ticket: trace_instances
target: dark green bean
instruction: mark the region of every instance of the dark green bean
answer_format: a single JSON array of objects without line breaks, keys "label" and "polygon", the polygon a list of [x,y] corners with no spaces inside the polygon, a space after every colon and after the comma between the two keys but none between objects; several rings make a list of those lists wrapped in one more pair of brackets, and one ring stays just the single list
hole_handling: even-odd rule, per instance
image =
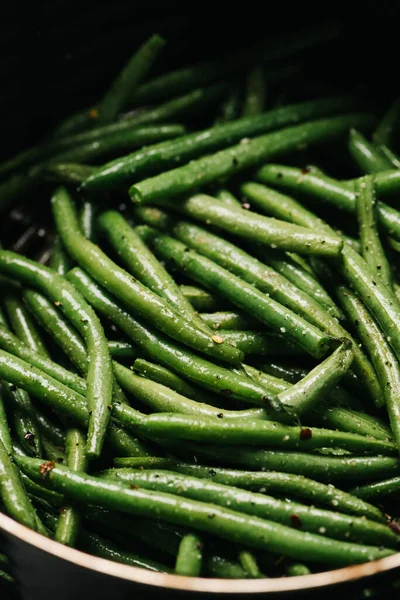
[{"label": "dark green bean", "polygon": [[152,325],[160,329],[172,337],[197,350],[211,356],[237,364],[241,361],[242,355],[239,351],[226,344],[216,342],[213,337],[193,326],[176,310],[165,301],[143,285],[109,259],[99,248],[80,234],[74,207],[67,191],[63,188],[59,188],[53,197],[53,208],[56,224],[64,244],[69,252],[99,283],[107,285],[107,289],[115,295],[143,318],[151,321]]},{"label": "dark green bean", "polygon": [[96,309],[110,319],[127,335],[134,341],[135,345],[156,361],[213,392],[221,392],[224,396],[266,406],[268,399],[267,391],[260,385],[253,382],[249,379],[212,363],[190,352],[183,347],[175,345],[168,339],[154,333],[119,306],[87,275],[82,270],[74,269],[69,276],[76,286]]},{"label": "dark green bean", "polygon": [[[316,561],[334,565],[356,564],[393,554],[390,550],[338,541],[299,531],[255,517],[244,516],[234,511],[214,505],[186,499],[183,501],[176,496],[142,489],[133,490],[123,485],[78,473],[57,465],[52,467],[45,480],[55,491],[62,491],[70,498],[86,503],[88,493],[93,504],[141,516],[153,517],[156,511],[158,517],[170,522],[191,527],[199,531],[204,531],[233,542],[239,542],[248,546],[283,554],[295,559]],[[43,481],[40,471],[42,460],[17,457],[18,464],[27,475]]]},{"label": "dark green bean", "polygon": [[257,165],[272,158],[297,149],[300,143],[310,145],[329,141],[342,136],[347,132],[349,128],[355,126],[361,129],[370,129],[374,120],[369,114],[354,114],[312,121],[251,139],[245,144],[241,143],[205,157],[194,160],[187,165],[170,170],[135,184],[129,190],[132,200],[136,203],[149,203],[155,200],[184,193],[189,193],[201,186]]},{"label": "dark green bean", "polygon": [[166,42],[159,34],[153,34],[138,48],[125,65],[104,95],[98,104],[98,121],[100,124],[112,122],[121,110],[125,108],[130,99],[135,93],[139,85],[143,80],[164,47]]},{"label": "dark green bean", "polygon": [[171,262],[184,270],[185,274],[222,295],[255,318],[277,331],[287,334],[288,339],[292,340],[314,356],[320,357],[327,353],[330,342],[323,333],[296,314],[262,293],[233,274],[192,250],[188,250],[186,246],[176,240],[162,234],[158,234],[148,228],[144,230],[142,225],[140,232],[150,244],[156,255]]},{"label": "dark green bean", "polygon": [[400,476],[372,483],[368,483],[365,485],[352,488],[351,493],[355,496],[364,500],[378,502],[382,498],[392,494],[397,494],[400,489]]},{"label": "dark green bean", "polygon": [[218,312],[208,313],[204,312],[200,313],[202,319],[211,329],[218,330],[248,330],[256,328],[256,321],[245,315],[232,311],[216,311]]},{"label": "dark green bean", "polygon": [[[76,508],[72,506],[64,505],[61,510],[57,522],[55,533],[55,540],[63,544],[74,547],[78,536],[80,525],[80,515]],[[66,465],[73,471],[85,471],[87,467],[87,462],[85,452],[85,439],[79,429],[73,428],[68,430],[66,437]]]},{"label": "dark green bean", "polygon": [[376,143],[390,145],[394,132],[394,130],[398,123],[400,116],[400,98],[398,98],[389,106],[387,110],[383,115],[381,119],[378,123],[373,136]]},{"label": "dark green bean", "polygon": [[17,337],[33,350],[38,353],[48,357],[48,353],[37,329],[28,312],[19,299],[14,295],[9,294],[3,298],[3,300],[9,322]]},{"label": "dark green bean", "polygon": [[239,118],[241,110],[242,98],[242,92],[240,84],[234,84],[232,89],[223,101],[219,110],[218,116],[215,122],[216,124],[223,123],[235,120]]},{"label": "dark green bean", "polygon": [[17,173],[4,181],[0,183],[0,214],[4,213],[12,206],[16,203],[18,203],[28,195],[38,189],[41,179],[41,175],[38,170],[33,170],[32,168],[31,172],[22,174]]},{"label": "dark green bean", "polygon": [[55,270],[57,274],[64,276],[71,268],[71,262],[67,254],[64,249],[61,241],[58,235],[54,243],[49,265],[53,269]]},{"label": "dark green bean", "polygon": [[59,164],[49,164],[46,168],[46,173],[49,180],[67,184],[71,183],[76,185],[80,183],[95,172],[96,168],[92,166],[73,163],[61,163]]},{"label": "dark green bean", "polygon": [[154,471],[112,470],[106,471],[101,476],[107,479],[123,481],[131,486],[167,493],[172,489],[176,495],[225,507],[229,507],[233,510],[277,522],[288,526],[293,525],[294,515],[300,520],[302,530],[320,534],[329,538],[349,540],[361,543],[378,543],[378,538],[382,544],[387,544],[391,547],[399,546],[399,538],[385,525],[360,517],[354,517],[337,512],[333,512],[292,502],[277,500],[271,496],[258,493],[245,491],[241,489],[181,474],[158,470]]},{"label": "dark green bean", "polygon": [[228,146],[241,140],[304,121],[311,118],[326,116],[354,108],[354,100],[348,97],[337,97],[291,105],[283,107],[258,115],[246,117],[201,131],[185,135],[181,138],[170,142],[155,145],[122,158],[110,162],[87,176],[81,187],[90,191],[102,190],[129,184],[151,174],[161,172],[199,156]]},{"label": "dark green bean", "polygon": [[113,358],[124,359],[128,359],[133,360],[137,358],[137,353],[132,345],[128,342],[119,341],[113,340],[108,341],[108,346],[110,354]]},{"label": "dark green bean", "polygon": [[303,350],[300,345],[294,343],[283,334],[279,334],[273,331],[265,331],[265,333],[258,333],[254,331],[233,331],[225,330],[220,332],[224,340],[241,350],[245,356],[260,355],[282,356],[293,355],[299,355],[303,354]]},{"label": "dark green bean", "polygon": [[[348,212],[356,213],[356,201],[353,189],[344,183],[328,177],[320,172],[309,171],[305,173],[296,168],[269,164],[258,170],[256,176],[258,180],[264,183],[302,192],[309,194]],[[400,237],[400,212],[380,201],[376,204],[380,224],[387,233]],[[375,174],[374,179],[378,196],[382,193],[400,189],[400,172],[396,170]]]},{"label": "dark green bean", "polygon": [[202,543],[201,538],[194,534],[187,534],[182,539],[179,548],[174,571],[177,575],[196,577],[200,575],[202,564]]},{"label": "dark green bean", "polygon": [[240,564],[229,559],[218,555],[213,555],[207,559],[205,566],[207,574],[212,577],[226,579],[244,579],[248,577],[248,573],[243,568]]},{"label": "dark green bean", "polygon": [[375,173],[389,169],[392,167],[391,162],[380,152],[379,148],[375,147],[373,143],[369,142],[364,136],[354,129],[350,130],[348,146],[351,155],[362,173],[368,174],[371,173]]},{"label": "dark green bean", "polygon": [[384,283],[391,288],[392,276],[390,266],[381,243],[376,224],[376,197],[374,184],[371,176],[364,176],[356,181],[355,188],[356,203],[359,226],[362,255],[374,274]]},{"label": "dark green bean", "polygon": [[180,288],[182,292],[196,310],[201,312],[206,311],[218,310],[220,306],[221,301],[218,297],[206,290],[195,286],[187,285],[181,285]]},{"label": "dark green bean", "polygon": [[378,147],[381,152],[388,160],[390,164],[390,168],[394,168],[399,169],[400,167],[400,159],[389,147],[384,144],[380,144]]},{"label": "dark green bean", "polygon": [[310,504],[329,508],[334,511],[361,516],[365,516],[369,519],[385,523],[385,518],[380,509],[357,498],[331,485],[326,485],[303,476],[271,471],[244,471],[203,466],[188,463],[169,458],[158,458],[154,457],[140,458],[121,457],[114,460],[115,465],[122,468],[145,469],[165,469],[180,472],[187,475],[205,479],[209,479],[217,483],[243,488],[262,493],[276,494],[282,497],[293,497]]},{"label": "dark green bean", "polygon": [[289,389],[282,392],[277,396],[285,407],[292,413],[298,416],[302,416],[324,399],[326,395],[336,386],[350,367],[354,357],[352,349],[352,343],[348,340],[344,340],[340,346],[327,358],[313,369],[303,378]]},{"label": "dark green bean", "polygon": [[242,112],[244,116],[259,114],[263,112],[265,106],[266,100],[267,89],[265,76],[262,67],[256,66],[250,70],[246,78],[246,89]]},{"label": "dark green bean", "polygon": [[325,232],[312,234],[307,228],[270,218],[241,209],[215,202],[215,199],[204,194],[198,194],[183,202],[178,207],[185,215],[223,230],[232,233],[236,236],[266,245],[271,247],[303,254],[313,254],[325,256],[336,256],[340,253],[343,243],[338,237]]}]

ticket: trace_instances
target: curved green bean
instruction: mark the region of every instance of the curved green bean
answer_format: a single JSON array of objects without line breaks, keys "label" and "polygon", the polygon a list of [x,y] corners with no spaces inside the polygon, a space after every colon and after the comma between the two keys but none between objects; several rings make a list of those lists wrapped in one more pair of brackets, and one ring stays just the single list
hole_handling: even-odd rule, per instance
[{"label": "curved green bean", "polygon": [[375,147],[373,143],[369,142],[364,136],[354,129],[350,130],[348,146],[351,155],[362,173],[368,174],[375,173],[389,169],[392,167],[391,162],[380,152],[379,148]]},{"label": "curved green bean", "polygon": [[377,502],[382,498],[392,494],[398,493],[400,489],[400,476],[367,484],[365,485],[352,488],[351,493],[355,496],[364,500]]},{"label": "curved green bean", "polygon": [[8,294],[3,299],[4,304],[10,324],[16,336],[33,350],[36,352],[48,357],[48,353],[37,329],[25,307],[15,295]]}]

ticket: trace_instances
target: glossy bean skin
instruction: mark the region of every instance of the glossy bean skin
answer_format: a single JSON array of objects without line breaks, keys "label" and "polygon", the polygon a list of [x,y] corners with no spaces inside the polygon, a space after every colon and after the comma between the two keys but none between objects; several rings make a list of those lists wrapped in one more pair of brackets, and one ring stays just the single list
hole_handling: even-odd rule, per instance
[{"label": "glossy bean skin", "polygon": [[98,281],[114,294],[143,318],[150,320],[152,324],[174,338],[202,352],[217,358],[237,364],[241,361],[242,353],[227,344],[218,344],[213,340],[211,335],[206,334],[190,324],[179,312],[168,305],[165,301],[143,285],[124,270],[119,267],[97,246],[84,238],[80,233],[75,210],[70,197],[65,188],[59,188],[53,198],[53,211],[57,227],[65,245],[74,258]]},{"label": "glossy bean skin", "polygon": [[200,537],[194,534],[187,534],[182,539],[179,548],[174,571],[177,575],[197,577],[200,575],[202,566],[202,542]]},{"label": "glossy bean skin", "polygon": [[7,295],[4,299],[4,304],[11,327],[17,337],[26,344],[34,351],[48,357],[48,353],[37,329],[28,312],[19,299],[14,295]]},{"label": "glossy bean skin", "polygon": [[375,173],[389,169],[392,167],[390,162],[373,143],[369,142],[364,136],[354,129],[350,130],[348,146],[351,155],[362,173],[367,174]]},{"label": "glossy bean skin", "polygon": [[394,477],[392,478],[367,484],[365,485],[352,488],[351,492],[353,495],[366,501],[373,501],[375,503],[383,498],[392,494],[397,494],[400,488],[400,477]]},{"label": "glossy bean skin", "polygon": [[[301,555],[302,559],[323,561],[335,565],[352,564],[390,555],[391,551],[387,549],[380,550],[373,546],[366,546],[328,539],[318,535],[301,532],[255,517],[244,516],[234,511],[208,504],[187,499],[183,501],[171,494],[165,494],[144,490],[132,490],[125,486],[68,470],[64,467],[54,466],[46,480],[53,490],[61,490],[70,497],[85,502],[88,494],[95,503],[106,508],[116,508],[124,512],[144,516],[152,516],[156,508],[159,517],[173,523],[189,526],[224,538],[230,541],[239,541],[252,547],[284,553],[295,559]],[[41,460],[18,457],[18,463],[25,473],[37,479],[41,479],[40,470]],[[261,537],[260,532],[267,534]]]}]

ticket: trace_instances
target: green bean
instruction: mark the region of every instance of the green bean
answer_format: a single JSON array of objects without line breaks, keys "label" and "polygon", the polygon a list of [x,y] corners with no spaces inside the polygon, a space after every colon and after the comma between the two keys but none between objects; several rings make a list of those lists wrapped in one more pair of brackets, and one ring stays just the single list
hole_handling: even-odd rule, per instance
[{"label": "green bean", "polygon": [[265,106],[267,89],[266,86],[266,82],[263,70],[258,65],[249,71],[246,80],[246,94],[244,100],[242,112],[243,116],[259,114],[263,112]]},{"label": "green bean", "polygon": [[397,126],[400,114],[400,98],[398,98],[390,105],[378,123],[373,136],[375,142],[382,144],[390,145],[394,132],[395,127]]},{"label": "green bean", "polygon": [[290,310],[260,292],[251,285],[219,266],[214,262],[200,255],[179,242],[165,235],[156,233],[147,228],[146,230],[141,229],[156,255],[171,262],[184,270],[185,274],[222,295],[256,319],[259,320],[273,329],[287,334],[288,339],[293,340],[308,352],[317,357],[323,356],[328,350],[330,343],[327,337],[318,329]]},{"label": "green bean", "polygon": [[113,340],[108,341],[108,346],[110,354],[113,358],[126,359],[133,360],[137,358],[137,353],[132,345],[128,342],[119,341]]},{"label": "green bean", "polygon": [[[74,547],[78,536],[80,524],[80,516],[78,511],[72,506],[67,506],[62,507],[55,531],[55,540],[63,544]],[[79,429],[73,428],[68,430],[66,437],[66,465],[73,471],[85,471],[87,466],[87,462],[85,454],[85,439]]]},{"label": "green bean", "polygon": [[[164,413],[180,413],[188,415],[240,420],[245,419],[263,419],[268,418],[268,413],[262,409],[253,409],[233,411],[231,410],[223,410],[213,406],[213,395],[203,401],[193,400],[182,395],[169,388],[164,383],[159,383],[152,380],[137,376],[130,370],[116,363],[114,366],[117,379],[123,387],[125,389],[154,411]],[[162,377],[158,376],[158,380],[162,379],[166,380],[165,371],[170,379],[174,374],[163,368]],[[148,371],[148,365],[153,368],[159,365],[152,365],[146,361],[141,360],[142,365],[146,363],[145,370]],[[135,365],[137,361],[134,362],[133,369],[135,369]]]},{"label": "green bean", "polygon": [[13,451],[12,443],[10,433],[8,426],[6,413],[4,405],[3,394],[3,382],[0,388],[0,440],[9,455],[11,455]]},{"label": "green bean", "polygon": [[54,243],[49,265],[53,269],[55,270],[57,274],[64,276],[71,268],[70,260],[64,249],[61,241],[58,235]]},{"label": "green bean", "polygon": [[45,534],[45,530],[38,517],[28,497],[20,477],[19,472],[11,458],[7,448],[0,439],[0,497],[6,513],[18,522],[38,532]]},{"label": "green bean", "polygon": [[49,165],[79,162],[83,162],[87,164],[97,163],[101,159],[109,157],[111,155],[118,156],[150,144],[160,143],[183,135],[187,132],[184,126],[177,124],[157,124],[155,125],[145,125],[108,133],[106,131],[104,136],[96,139],[67,148],[44,160],[42,167],[46,169]]},{"label": "green bean", "polygon": [[299,381],[307,374],[308,370],[301,367],[297,365],[291,364],[281,363],[274,361],[275,362],[262,363],[259,367],[261,371],[276,378],[285,380],[287,382],[293,384],[297,383]]},{"label": "green bean", "polygon": [[151,174],[161,172],[202,155],[217,150],[251,137],[320,116],[328,116],[342,111],[351,110],[354,106],[354,100],[348,97],[336,97],[291,105],[283,107],[258,115],[246,117],[197,132],[188,134],[176,140],[155,145],[108,163],[88,176],[82,184],[82,188],[91,191],[102,190],[129,184]]},{"label": "green bean", "polygon": [[384,283],[389,287],[391,286],[392,278],[391,270],[379,237],[376,224],[376,198],[373,180],[371,176],[365,176],[356,181],[355,189],[358,222],[359,222],[360,239],[362,250],[362,255],[374,274]]},{"label": "green bean", "polygon": [[241,447],[240,453],[235,453],[228,448],[195,445],[186,446],[186,458],[189,452],[198,457],[211,460],[213,464],[227,466],[242,467],[252,470],[272,470],[309,477],[323,482],[346,481],[372,481],[393,475],[399,472],[400,464],[396,457],[373,456],[327,456],[295,452],[285,452],[266,450],[248,449]]},{"label": "green bean", "polygon": [[[207,532],[230,541],[265,550],[287,555],[292,558],[322,562],[332,565],[344,565],[376,559],[393,554],[390,550],[338,541],[299,531],[255,517],[244,516],[234,511],[214,505],[186,499],[182,500],[173,495],[141,489],[135,490],[91,476],[74,472],[58,465],[53,467],[46,478],[46,482],[56,491],[63,491],[68,497],[86,503],[87,493],[94,504],[132,514],[153,517],[155,512],[159,518],[180,525],[186,525],[199,531]],[[30,459],[23,457],[17,457],[19,466],[28,475],[37,480],[43,479],[39,472],[42,462],[38,459]]]},{"label": "green bean", "polygon": [[220,306],[220,299],[216,296],[208,291],[198,287],[189,285],[181,285],[180,288],[182,292],[196,310],[201,312],[211,310],[217,310]]},{"label": "green bean", "polygon": [[250,239],[254,242],[259,242],[264,245],[289,251],[326,256],[336,256],[340,253],[343,243],[338,237],[324,232],[311,234],[306,228],[273,219],[238,208],[216,203],[213,197],[202,194],[198,194],[183,202],[179,207],[187,216],[214,226],[244,239]]},{"label": "green bean", "polygon": [[298,344],[294,343],[283,334],[278,334],[273,331],[267,331],[263,334],[252,331],[233,331],[225,330],[220,332],[224,340],[241,350],[245,356],[258,355],[284,356],[291,355],[301,355],[304,351]]},{"label": "green bean", "polygon": [[337,385],[343,376],[349,369],[353,360],[352,343],[348,340],[344,340],[338,348],[327,358],[313,369],[303,378],[289,389],[282,392],[277,396],[282,403],[289,411],[298,416],[302,416],[313,408]]},{"label": "green bean", "polygon": [[348,146],[351,155],[362,173],[366,174],[384,171],[391,168],[392,166],[389,160],[380,152],[379,148],[375,147],[373,143],[369,142],[364,136],[354,129],[350,130]]},{"label": "green bean", "polygon": [[[346,211],[352,213],[356,213],[356,199],[353,190],[343,183],[312,170],[305,173],[296,168],[270,164],[262,167],[257,171],[256,177],[261,182],[306,193]],[[395,235],[398,239],[400,235],[400,212],[380,201],[377,204],[377,211],[379,219],[379,223],[387,233]],[[374,177],[377,193],[389,192],[393,189],[400,189],[400,172],[396,170],[377,173]]]},{"label": "green bean", "polygon": [[98,223],[100,230],[117,253],[121,261],[131,274],[135,276],[140,282],[166,301],[188,319],[197,327],[211,335],[211,331],[197,315],[194,309],[173,279],[126,220],[117,211],[107,211],[100,216]]},{"label": "green bean", "polygon": [[187,534],[182,539],[179,548],[174,571],[177,575],[196,577],[200,575],[202,564],[202,543],[201,538],[194,534]]},{"label": "green bean", "polygon": [[117,305],[106,292],[102,291],[92,279],[80,270],[74,269],[69,276],[76,286],[99,312],[105,315],[132,339],[137,347],[157,362],[167,367],[213,392],[220,392],[227,397],[261,405],[265,408],[269,400],[265,389],[248,378],[212,363],[190,352],[183,347],[175,345],[169,340],[150,330],[126,311]]},{"label": "green bean", "polygon": [[388,160],[390,165],[389,168],[394,168],[399,169],[400,167],[400,158],[389,148],[384,144],[380,144],[378,147],[381,152]]},{"label": "green bean", "polygon": [[380,509],[357,498],[331,485],[326,485],[303,476],[271,471],[244,471],[203,466],[188,463],[169,458],[158,458],[154,457],[138,458],[123,457],[114,459],[114,463],[117,467],[139,469],[163,469],[180,472],[187,475],[204,479],[209,479],[214,482],[264,493],[276,494],[283,497],[293,497],[304,503],[330,508],[332,510],[352,515],[363,516],[376,521],[385,522],[383,514]]},{"label": "green bean", "polygon": [[240,84],[235,84],[222,103],[215,124],[223,123],[235,120],[239,118],[241,110],[242,98],[242,92]]},{"label": "green bean", "polygon": [[300,143],[310,145],[329,141],[343,135],[351,126],[356,126],[363,130],[371,127],[374,119],[368,114],[358,113],[354,114],[312,121],[251,139],[245,144],[241,143],[205,157],[194,160],[187,165],[170,170],[149,179],[145,179],[132,186],[129,191],[134,203],[148,203],[158,199],[191,192],[197,188],[259,164],[274,157],[297,149]]},{"label": "green bean", "polygon": [[52,461],[59,463],[66,463],[66,457],[64,448],[61,448],[45,437],[43,436],[42,442],[43,448],[43,458]]},{"label": "green bean", "polygon": [[172,489],[176,495],[225,507],[229,507],[233,510],[277,522],[287,526],[295,527],[296,517],[300,521],[302,530],[314,533],[318,533],[329,538],[349,540],[361,543],[378,543],[387,544],[391,547],[396,547],[399,543],[397,536],[385,525],[368,520],[362,517],[356,517],[303,505],[298,503],[277,500],[271,496],[263,494],[245,491],[237,488],[167,471],[156,471],[112,470],[103,472],[102,477],[115,481],[122,481],[132,486],[167,493]]},{"label": "green bean", "polygon": [[[130,369],[149,379],[170,388],[188,399],[194,400],[199,403],[210,404],[213,406],[218,406],[219,397],[210,392],[206,392],[200,388],[190,383],[175,373],[158,364],[152,363],[144,359],[137,358]],[[182,410],[176,412],[183,412],[183,408]]]},{"label": "green bean", "polygon": [[260,571],[256,560],[253,554],[247,551],[241,551],[238,556],[239,562],[249,577],[254,578],[265,577]]},{"label": "green bean", "polygon": [[160,329],[172,337],[199,351],[217,358],[237,364],[241,361],[242,353],[227,344],[215,342],[212,336],[205,333],[194,326],[176,310],[165,301],[143,285],[109,259],[98,247],[83,237],[80,233],[75,211],[67,191],[63,188],[59,188],[53,198],[53,208],[56,224],[64,244],[69,252],[99,283],[107,285],[107,289],[115,295],[143,318],[151,321],[154,326]]},{"label": "green bean", "polygon": [[202,319],[211,329],[218,330],[249,330],[255,328],[256,321],[252,320],[251,317],[232,311],[216,311],[218,312],[208,313],[204,312],[200,313]]},{"label": "green bean", "polygon": [[25,307],[15,295],[8,294],[3,300],[9,322],[17,337],[33,350],[38,353],[48,357],[49,356],[47,351],[37,329]]},{"label": "green bean", "polygon": [[65,183],[79,184],[84,180],[95,172],[96,168],[92,166],[73,163],[60,163],[58,164],[49,164],[46,168],[46,174],[48,179],[61,183]]},{"label": "green bean", "polygon": [[165,41],[159,34],[153,34],[134,53],[113,82],[98,104],[98,122],[101,124],[111,122],[115,119],[119,112],[125,108],[130,98],[136,91],[139,85],[143,80],[165,45]]},{"label": "green bean", "polygon": [[299,576],[310,575],[311,573],[310,569],[305,565],[301,563],[294,563],[296,562],[289,564],[286,569],[286,575],[289,577],[295,576],[295,577]]},{"label": "green bean", "polygon": [[[279,214],[311,228],[322,228],[323,231],[330,227],[310,212],[304,209],[299,203],[287,196],[270,194],[268,189],[258,184],[248,183],[243,186],[247,193],[262,200],[264,207],[269,206],[273,206],[273,211],[279,211]],[[376,375],[371,364],[361,348],[353,341],[353,348],[354,358],[353,367],[356,373],[367,392],[369,397],[378,407],[383,405],[383,395],[379,385],[376,379]],[[341,256],[348,269],[350,262],[350,274],[353,280],[358,280],[360,270],[364,272],[366,278],[366,265],[359,261],[357,266],[353,265],[354,257],[359,256],[348,244],[344,244]],[[332,335],[351,339],[347,331],[337,323],[331,319],[327,324],[326,330]],[[330,274],[328,279],[333,280]],[[340,265],[341,270],[343,271],[342,265]]]},{"label": "green bean", "polygon": [[390,346],[390,341],[384,335],[367,309],[357,296],[348,289],[339,288],[339,297],[362,342],[368,350],[377,373],[383,392],[394,438],[398,446],[400,441],[400,405],[398,395],[398,391],[400,383],[400,365]]},{"label": "green bean", "polygon": [[222,188],[215,195],[215,197],[219,199],[218,200],[226,205],[227,205],[231,206],[235,208],[242,207],[240,203],[237,199],[229,190]]},{"label": "green bean", "polygon": [[65,430],[59,425],[55,423],[46,416],[39,412],[34,406],[36,419],[40,430],[46,438],[54,443],[59,446],[65,446]]},{"label": "green bean", "polygon": [[382,498],[392,494],[397,494],[400,489],[400,476],[372,483],[368,483],[365,485],[352,488],[351,493],[355,496],[364,500],[378,502]]},{"label": "green bean", "polygon": [[333,335],[338,335],[341,330],[336,319],[332,317],[311,297],[297,288],[273,269],[265,265],[233,244],[208,232],[204,229],[183,221],[178,221],[172,232],[181,242],[222,266],[247,282],[256,286],[260,291],[265,293],[278,302],[289,308],[317,327]]},{"label": "green bean", "polygon": [[229,559],[218,555],[213,555],[207,559],[205,567],[208,575],[213,577],[225,579],[244,579],[248,577],[248,573],[243,568],[240,564]]},{"label": "green bean", "polygon": [[155,572],[166,573],[170,573],[173,571],[170,568],[154,560],[143,557],[135,553],[122,551],[116,546],[98,535],[91,532],[80,532],[80,541],[84,550],[89,553],[115,562],[137,567]]},{"label": "green bean", "polygon": [[321,410],[309,414],[310,422],[322,427],[351,432],[384,440],[392,440],[392,433],[386,422],[375,416],[371,416],[356,410],[342,406],[333,406],[329,403],[322,403]]},{"label": "green bean", "polygon": [[59,303],[61,309],[72,323],[83,336],[87,345],[89,361],[87,375],[87,397],[92,413],[89,421],[87,456],[96,456],[100,454],[103,439],[106,431],[110,413],[108,406],[111,404],[112,380],[111,364],[107,344],[102,327],[95,313],[70,283],[50,269],[39,264],[8,251],[0,251],[0,269],[2,273],[9,274],[17,279],[42,290],[55,302]]},{"label": "green bean", "polygon": [[82,205],[79,214],[79,222],[81,231],[85,238],[91,241],[96,241],[97,236],[96,225],[97,211],[97,207],[95,203],[91,200],[85,200]]},{"label": "green bean", "polygon": [[155,206],[140,205],[133,207],[132,212],[133,218],[142,224],[146,224],[157,229],[161,231],[168,232],[173,224],[174,220],[171,216],[161,209]]},{"label": "green bean", "polygon": [[249,420],[226,420],[216,417],[187,415],[175,413],[157,413],[149,415],[143,415],[126,406],[118,405],[114,409],[113,414],[123,426],[150,438],[157,439],[171,439],[197,441],[204,443],[213,443],[217,442],[223,445],[248,445],[278,448],[282,447],[292,450],[299,448],[310,451],[321,448],[331,448],[336,447],[353,452],[374,452],[389,456],[397,451],[393,442],[366,437],[357,434],[316,428],[309,428],[287,425],[273,421]]}]

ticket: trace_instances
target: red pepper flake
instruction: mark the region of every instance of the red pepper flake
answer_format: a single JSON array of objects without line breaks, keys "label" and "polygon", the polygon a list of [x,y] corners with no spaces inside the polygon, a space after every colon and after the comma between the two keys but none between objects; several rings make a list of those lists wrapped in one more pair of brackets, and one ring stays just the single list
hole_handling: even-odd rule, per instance
[{"label": "red pepper flake", "polygon": [[220,344],[224,342],[224,338],[222,336],[218,335],[213,335],[212,338],[212,340],[216,343]]},{"label": "red pepper flake", "polygon": [[306,167],[302,169],[301,168],[301,173],[304,175],[308,174],[309,172],[310,174],[311,169],[310,167]]},{"label": "red pepper flake", "polygon": [[49,472],[55,467],[55,462],[53,461],[48,461],[40,465],[39,470],[40,473],[42,477],[46,477]]},{"label": "red pepper flake", "polygon": [[99,115],[98,109],[94,108],[89,111],[89,117],[92,119],[97,119]]},{"label": "red pepper flake", "polygon": [[312,430],[309,428],[302,428],[300,432],[300,439],[303,440],[307,440],[312,438]]},{"label": "red pepper flake", "polygon": [[302,527],[302,523],[300,519],[297,514],[292,514],[290,517],[290,519],[292,527],[299,529]]},{"label": "red pepper flake", "polygon": [[400,534],[400,526],[398,522],[393,520],[389,524],[390,529],[395,533],[398,534]]},{"label": "red pepper flake", "polygon": [[140,486],[136,485],[131,485],[129,486],[131,490],[136,490],[140,489]]}]

